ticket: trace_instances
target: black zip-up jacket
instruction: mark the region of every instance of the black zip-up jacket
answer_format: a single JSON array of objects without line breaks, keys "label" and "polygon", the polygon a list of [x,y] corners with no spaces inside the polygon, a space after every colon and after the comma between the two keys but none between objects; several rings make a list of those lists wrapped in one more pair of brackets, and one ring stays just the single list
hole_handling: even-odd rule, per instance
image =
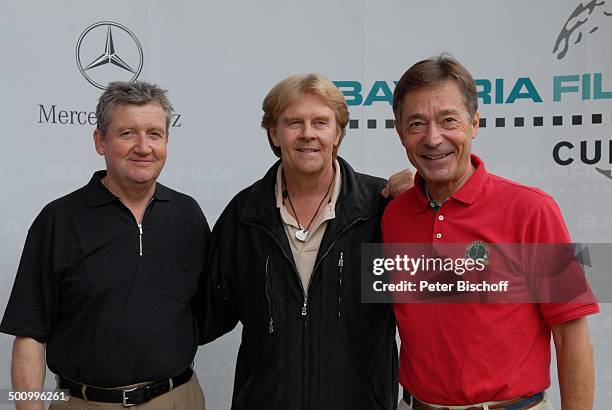
[{"label": "black zip-up jacket", "polygon": [[388,304],[365,304],[360,301],[361,243],[380,242],[380,219],[387,201],[379,195],[385,180],[357,173],[343,160],[339,158],[342,180],[341,191],[336,204],[336,217],[329,221],[319,249],[306,298],[275,199],[276,172],[280,162],[276,163],[263,178],[238,194],[228,205],[214,227],[209,246],[206,278],[201,284],[204,320],[200,343],[209,342],[233,329],[239,320],[242,324],[242,340],[237,359],[232,405],[233,410],[362,410],[395,409],[397,401],[397,351],[395,341],[395,323],[391,308]]}]

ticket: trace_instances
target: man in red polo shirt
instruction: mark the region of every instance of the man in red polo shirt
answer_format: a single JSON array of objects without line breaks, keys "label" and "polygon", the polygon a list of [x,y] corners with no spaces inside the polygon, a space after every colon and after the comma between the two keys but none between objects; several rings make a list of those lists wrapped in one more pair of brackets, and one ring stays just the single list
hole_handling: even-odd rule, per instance
[{"label": "man in red polo shirt", "polygon": [[[594,383],[593,355],[586,316],[600,311],[597,303],[468,303],[459,304],[396,303],[394,309],[401,339],[400,366],[400,381],[404,389],[404,398],[399,409],[521,409],[553,409],[544,392],[550,386],[551,332],[556,346],[558,374],[563,409],[592,410]],[[468,71],[451,57],[443,55],[414,64],[402,77],[395,89],[393,101],[396,129],[412,163],[418,171],[414,187],[396,198],[386,209],[382,224],[384,242],[388,243],[469,244],[514,244],[569,243],[570,239],[560,211],[553,199],[543,191],[516,183],[488,173],[482,160],[471,153],[471,145],[479,126],[475,83]]]}]

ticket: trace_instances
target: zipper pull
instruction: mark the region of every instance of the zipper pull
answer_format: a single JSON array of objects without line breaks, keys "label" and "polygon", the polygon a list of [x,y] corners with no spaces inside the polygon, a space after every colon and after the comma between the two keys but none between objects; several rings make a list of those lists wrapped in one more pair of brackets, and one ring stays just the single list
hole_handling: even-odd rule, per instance
[{"label": "zipper pull", "polygon": [[272,318],[270,318],[269,323],[269,334],[272,334],[274,332],[274,328],[273,323],[274,323]]},{"label": "zipper pull", "polygon": [[338,262],[338,266],[341,267],[343,267],[343,252],[341,252],[340,255]]},{"label": "zipper pull", "polygon": [[301,310],[301,314],[302,316],[306,316],[307,314],[307,296],[304,300],[303,306]]},{"label": "zipper pull", "polygon": [[142,237],[143,233],[142,224],[138,224],[139,232],[139,255],[142,256],[143,254]]}]

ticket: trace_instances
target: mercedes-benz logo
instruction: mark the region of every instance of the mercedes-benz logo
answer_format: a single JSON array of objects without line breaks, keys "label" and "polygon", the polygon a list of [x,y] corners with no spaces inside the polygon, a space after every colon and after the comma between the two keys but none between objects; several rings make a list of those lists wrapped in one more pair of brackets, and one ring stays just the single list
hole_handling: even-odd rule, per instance
[{"label": "mercedes-benz logo", "polygon": [[122,80],[127,81],[135,81],[141,73],[143,62],[143,54],[141,44],[135,35],[126,27],[115,22],[103,21],[92,24],[81,33],[76,45],[76,60],[79,70],[88,82],[101,89],[105,89],[107,84],[112,81]]}]

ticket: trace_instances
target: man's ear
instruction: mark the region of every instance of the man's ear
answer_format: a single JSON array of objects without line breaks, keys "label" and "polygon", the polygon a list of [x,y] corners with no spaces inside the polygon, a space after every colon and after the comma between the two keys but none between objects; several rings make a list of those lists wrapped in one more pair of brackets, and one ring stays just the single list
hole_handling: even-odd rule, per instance
[{"label": "man's ear", "polygon": [[99,155],[104,156],[105,154],[105,138],[101,131],[100,130],[96,128],[93,133],[93,137],[96,151]]},{"label": "man's ear", "polygon": [[276,127],[271,127],[268,132],[271,140],[275,147],[280,147],[280,143],[277,136],[277,132]]},{"label": "man's ear", "polygon": [[472,122],[472,133],[471,138],[473,139],[475,138],[477,134],[479,129],[479,125],[480,121],[479,112],[476,112],[473,117]]}]

